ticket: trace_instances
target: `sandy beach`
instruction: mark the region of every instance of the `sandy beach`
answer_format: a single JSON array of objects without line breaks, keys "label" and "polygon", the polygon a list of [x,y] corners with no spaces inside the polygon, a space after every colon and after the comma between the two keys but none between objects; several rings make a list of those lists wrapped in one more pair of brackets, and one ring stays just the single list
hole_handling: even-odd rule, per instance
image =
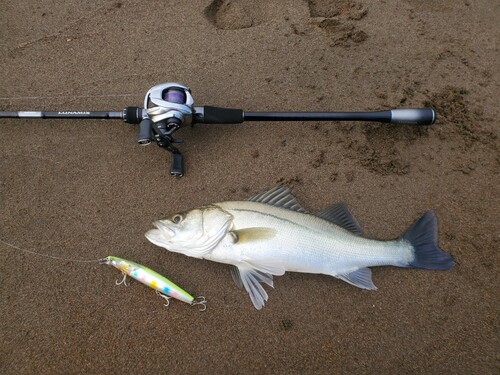
[{"label": "sandy beach", "polygon": [[[499,333],[499,109],[499,3],[476,0],[401,1],[291,0],[97,1],[23,0],[0,3],[0,110],[31,110],[118,111],[128,106],[142,106],[146,90],[161,82],[179,82],[190,87],[197,105],[210,105],[256,111],[365,111],[395,108],[434,107],[439,117],[435,125],[427,127],[363,122],[251,122],[235,125],[199,125],[178,130],[187,171],[181,179],[169,176],[170,154],[153,144],[145,148],[136,143],[138,127],[118,120],[60,120],[0,119],[0,239],[23,249],[64,259],[94,260],[113,254],[151,267],[191,293],[208,298],[207,312],[174,300],[167,310],[153,290],[135,281],[128,288],[114,285],[120,271],[94,262],[73,262],[35,255],[0,244],[0,372],[4,374],[247,374],[498,374]],[[399,237],[425,210],[434,209],[439,219],[439,245],[454,256],[457,266],[448,272],[382,267],[372,269],[376,291],[361,290],[331,276],[293,273],[274,278],[267,305],[260,312],[253,307],[248,294],[235,286],[227,265],[191,258],[156,247],[143,236],[155,220],[211,202],[245,199],[280,183],[288,185],[303,206],[313,212],[337,202],[345,202],[370,238],[389,239]]]}]

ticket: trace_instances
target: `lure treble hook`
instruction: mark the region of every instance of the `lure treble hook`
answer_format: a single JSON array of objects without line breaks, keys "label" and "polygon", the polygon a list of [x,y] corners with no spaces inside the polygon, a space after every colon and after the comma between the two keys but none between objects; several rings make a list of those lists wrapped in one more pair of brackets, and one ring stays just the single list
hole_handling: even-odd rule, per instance
[{"label": "lure treble hook", "polygon": [[122,285],[122,284],[127,287],[131,284],[127,284],[127,274],[123,273],[123,277],[121,281],[117,280],[115,281],[115,285]]},{"label": "lure treble hook", "polygon": [[206,311],[207,307],[207,301],[205,297],[203,296],[198,296],[191,304],[192,306],[196,305],[200,305],[203,307],[200,307],[199,311],[201,312]]}]

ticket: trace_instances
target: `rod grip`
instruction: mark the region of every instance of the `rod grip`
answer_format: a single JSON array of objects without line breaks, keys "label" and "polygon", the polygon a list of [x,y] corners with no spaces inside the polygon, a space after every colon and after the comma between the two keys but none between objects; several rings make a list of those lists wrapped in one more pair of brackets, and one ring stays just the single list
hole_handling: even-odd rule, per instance
[{"label": "rod grip", "polygon": [[422,108],[420,109],[396,109],[390,110],[391,114],[391,123],[400,123],[422,125],[431,125],[435,123],[436,118],[436,114],[433,108]]},{"label": "rod grip", "polygon": [[244,113],[242,109],[225,108],[208,106],[203,107],[203,118],[199,121],[206,124],[231,124],[242,123],[244,120]]}]

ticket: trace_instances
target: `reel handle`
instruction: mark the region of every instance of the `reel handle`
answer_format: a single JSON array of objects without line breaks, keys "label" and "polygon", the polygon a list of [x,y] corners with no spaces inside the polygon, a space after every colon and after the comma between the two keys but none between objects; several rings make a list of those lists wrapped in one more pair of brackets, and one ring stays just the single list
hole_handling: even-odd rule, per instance
[{"label": "reel handle", "polygon": [[152,132],[153,126],[153,122],[148,118],[144,118],[139,124],[139,133],[137,137],[137,142],[142,145],[149,145],[152,141],[154,139],[153,130]]}]

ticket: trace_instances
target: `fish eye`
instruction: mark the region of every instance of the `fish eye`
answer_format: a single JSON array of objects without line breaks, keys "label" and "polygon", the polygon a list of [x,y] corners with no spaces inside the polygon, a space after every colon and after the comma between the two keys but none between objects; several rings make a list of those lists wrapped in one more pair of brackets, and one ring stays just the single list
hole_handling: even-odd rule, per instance
[{"label": "fish eye", "polygon": [[183,219],[184,221],[184,215],[180,214],[175,214],[172,218],[172,222],[176,224],[180,223]]}]

